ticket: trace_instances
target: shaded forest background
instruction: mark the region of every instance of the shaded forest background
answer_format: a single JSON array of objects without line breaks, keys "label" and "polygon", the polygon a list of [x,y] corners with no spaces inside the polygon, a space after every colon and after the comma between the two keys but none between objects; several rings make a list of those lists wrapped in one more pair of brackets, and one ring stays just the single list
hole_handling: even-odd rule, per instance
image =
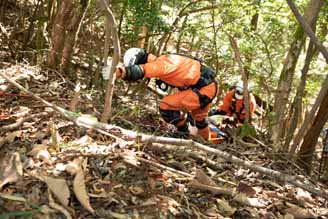
[{"label": "shaded forest background", "polygon": [[[102,122],[120,125],[126,128],[137,129],[138,124],[149,119],[154,121],[161,127],[156,106],[159,97],[153,102],[147,102],[145,85],[128,84],[115,80],[113,73],[123,54],[128,48],[139,47],[158,55],[169,53],[179,53],[188,54],[201,59],[216,71],[219,84],[218,101],[223,98],[224,93],[241,78],[241,69],[236,58],[236,53],[240,53],[245,78],[257,100],[256,118],[252,122],[257,131],[256,137],[262,140],[276,155],[272,159],[282,159],[280,155],[293,161],[308,175],[317,176],[323,147],[320,136],[328,118],[327,36],[328,26],[328,6],[325,0],[272,1],[262,0],[245,1],[241,0],[208,1],[204,0],[184,1],[106,0],[1,0],[0,5],[0,70],[28,87],[29,82],[24,82],[24,76],[29,74],[26,69],[32,69],[46,80],[48,92],[58,97],[51,101],[78,114],[91,114]],[[5,84],[5,80],[0,79],[0,97],[6,98],[12,87]],[[290,9],[295,6],[305,22],[315,35],[309,36],[309,31],[296,19],[297,15]],[[19,77],[14,77],[15,68],[24,69]],[[237,52],[231,45],[232,41],[239,43]],[[124,97],[130,96],[133,100],[131,105]],[[145,112],[140,109],[148,104],[149,111]],[[9,130],[0,128],[4,137]],[[110,74],[106,81],[103,77],[104,72]],[[135,92],[141,93],[141,97],[134,96]],[[68,99],[70,103],[64,103],[61,99]],[[12,104],[12,100],[5,101],[8,105]],[[328,178],[328,169],[323,174]],[[66,88],[60,92],[64,83]]]}]

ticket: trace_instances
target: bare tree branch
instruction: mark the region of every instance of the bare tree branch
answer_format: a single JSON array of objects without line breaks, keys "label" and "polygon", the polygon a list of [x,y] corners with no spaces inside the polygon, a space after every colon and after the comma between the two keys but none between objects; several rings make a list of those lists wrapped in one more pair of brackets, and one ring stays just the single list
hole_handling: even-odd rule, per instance
[{"label": "bare tree branch", "polygon": [[302,27],[305,32],[310,38],[312,42],[316,45],[318,49],[322,54],[326,60],[327,65],[328,63],[328,52],[319,39],[318,39],[310,26],[305,20],[299,12],[294,3],[292,0],[287,0],[287,2],[289,6],[294,14],[297,20]]}]

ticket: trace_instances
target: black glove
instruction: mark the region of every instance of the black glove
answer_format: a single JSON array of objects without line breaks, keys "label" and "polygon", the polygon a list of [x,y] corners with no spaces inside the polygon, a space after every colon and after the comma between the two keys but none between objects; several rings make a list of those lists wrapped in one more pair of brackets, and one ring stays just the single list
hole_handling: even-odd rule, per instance
[{"label": "black glove", "polygon": [[214,109],[210,109],[208,113],[208,117],[209,116],[217,115],[219,111],[217,109],[213,108]]},{"label": "black glove", "polygon": [[232,125],[236,125],[238,123],[238,119],[235,117],[231,116],[227,116],[222,122],[222,123]]},{"label": "black glove", "polygon": [[226,112],[222,110],[219,110],[215,108],[213,109],[211,109],[208,114],[208,116],[219,115],[226,115]]},{"label": "black glove", "polygon": [[143,78],[144,76],[144,72],[141,66],[139,65],[134,65],[126,67],[125,68],[125,77],[123,77],[123,80],[134,81],[136,81]]}]

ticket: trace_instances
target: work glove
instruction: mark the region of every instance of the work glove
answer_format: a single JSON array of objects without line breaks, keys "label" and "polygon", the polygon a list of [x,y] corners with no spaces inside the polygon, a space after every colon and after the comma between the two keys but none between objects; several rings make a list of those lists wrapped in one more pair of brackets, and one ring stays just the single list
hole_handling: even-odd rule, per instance
[{"label": "work glove", "polygon": [[116,78],[119,79],[124,79],[126,76],[126,72],[125,68],[121,66],[117,66],[116,68],[115,75],[116,73]]},{"label": "work glove", "polygon": [[219,109],[212,108],[214,109],[210,109],[209,113],[208,111],[208,116],[210,116],[217,115],[219,111],[217,110]]},{"label": "work glove", "polygon": [[217,115],[226,115],[226,112],[222,110],[219,110],[215,108],[213,109],[211,109],[208,114],[208,116]]},{"label": "work glove", "polygon": [[133,65],[131,66],[125,66],[127,67],[117,66],[116,69],[116,77],[120,79],[122,79],[128,81],[136,81],[143,78],[144,77],[144,73],[143,68],[139,65]]},{"label": "work glove", "polygon": [[224,124],[227,124],[234,125],[238,123],[238,119],[236,117],[232,116],[226,116],[224,120],[223,121]]}]

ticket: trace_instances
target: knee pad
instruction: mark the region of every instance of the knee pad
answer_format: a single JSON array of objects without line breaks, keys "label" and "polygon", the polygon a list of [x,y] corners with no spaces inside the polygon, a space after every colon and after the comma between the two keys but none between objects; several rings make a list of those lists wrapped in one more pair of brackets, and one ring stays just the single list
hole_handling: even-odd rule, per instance
[{"label": "knee pad", "polygon": [[161,115],[165,122],[175,125],[181,121],[180,115],[180,111],[171,110],[167,110],[159,109],[159,111]]},{"label": "knee pad", "polygon": [[198,121],[196,119],[196,126],[198,129],[202,129],[208,126],[208,122],[207,119],[202,119],[204,120]]}]

